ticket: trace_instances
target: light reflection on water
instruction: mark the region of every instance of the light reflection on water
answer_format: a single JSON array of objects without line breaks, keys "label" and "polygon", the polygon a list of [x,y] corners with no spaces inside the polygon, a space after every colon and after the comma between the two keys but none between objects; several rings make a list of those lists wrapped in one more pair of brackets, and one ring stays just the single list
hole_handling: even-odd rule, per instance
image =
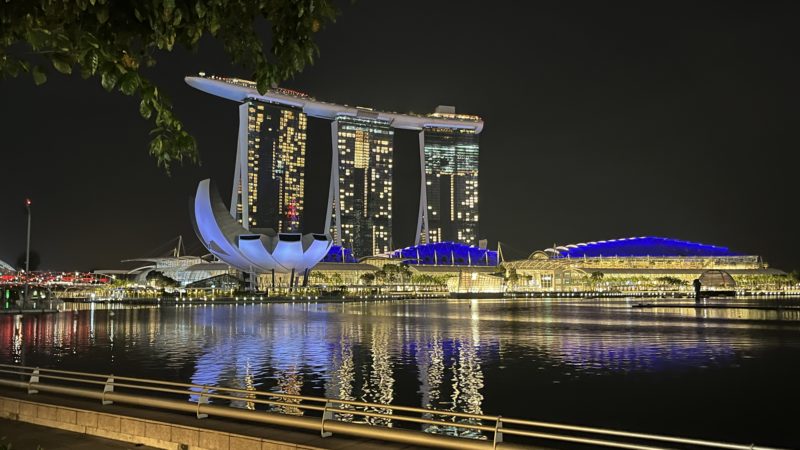
[{"label": "light reflection on water", "polygon": [[[630,308],[634,300],[540,300],[421,301],[326,304],[217,305],[119,309],[90,308],[44,316],[0,316],[0,358],[3,362],[144,377],[230,387],[380,403],[392,403],[445,410],[584,423],[675,434],[643,399],[681,412],[669,415],[670,423],[693,435],[713,437],[716,431],[694,425],[705,413],[727,418],[729,424],[717,431],[729,440],[739,432],[726,398],[738,395],[749,396],[745,408],[761,407],[758,397],[765,386],[787,391],[799,369],[786,366],[800,355],[800,311],[784,311],[680,308]],[[785,419],[767,411],[761,419],[747,421],[745,440],[780,444]],[[262,410],[250,394],[240,394],[233,406]],[[338,418],[393,426],[390,419],[343,415]],[[302,414],[301,410],[289,404],[270,408],[289,414]],[[699,388],[704,406],[687,408]],[[426,431],[451,434],[457,431],[451,427],[429,427]],[[391,414],[379,407],[372,411]]]}]

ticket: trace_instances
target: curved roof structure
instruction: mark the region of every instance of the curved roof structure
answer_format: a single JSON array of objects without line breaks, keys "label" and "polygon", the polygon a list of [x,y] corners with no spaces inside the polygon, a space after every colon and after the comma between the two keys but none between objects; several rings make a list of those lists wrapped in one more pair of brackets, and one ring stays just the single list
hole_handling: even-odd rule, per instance
[{"label": "curved roof structure", "polygon": [[1,260],[0,261],[0,271],[15,271],[13,268],[13,267]]},{"label": "curved roof structure", "polygon": [[316,265],[328,252],[332,243],[329,236],[325,234],[276,233],[271,228],[258,231],[244,229],[229,213],[216,190],[212,190],[210,178],[199,183],[193,206],[194,224],[198,237],[207,249],[220,260],[241,271],[265,273],[272,270],[283,273],[294,271],[299,273]]},{"label": "curved roof structure", "polygon": [[337,245],[333,244],[331,247],[325,257],[321,261],[321,263],[356,263],[358,262],[353,254],[352,249]]},{"label": "curved roof structure", "polygon": [[410,264],[431,265],[494,266],[498,265],[498,252],[466,244],[454,242],[438,242],[407,247],[393,251],[389,257],[403,259]]},{"label": "curved roof structure", "polygon": [[720,289],[723,288],[727,288],[731,289],[736,287],[736,283],[733,277],[727,271],[719,270],[708,270],[700,275],[699,279],[703,287]]},{"label": "curved roof structure", "polygon": [[544,250],[554,258],[615,257],[642,257],[646,256],[661,257],[703,257],[726,256],[740,256],[740,254],[731,251],[725,247],[661,237],[645,236],[647,237],[634,237],[573,244]]},{"label": "curved roof structure", "polygon": [[264,94],[260,94],[254,82],[246,80],[213,76],[202,75],[185,77],[186,83],[197,89],[213,95],[240,102],[254,99],[299,108],[306,114],[310,116],[332,120],[339,116],[349,116],[388,121],[392,127],[401,129],[420,130],[424,128],[444,128],[473,130],[477,133],[481,133],[484,123],[480,117],[471,115],[444,113],[434,113],[427,115],[420,115],[378,111],[371,108],[349,106],[321,101],[300,92],[278,88],[271,89]]}]

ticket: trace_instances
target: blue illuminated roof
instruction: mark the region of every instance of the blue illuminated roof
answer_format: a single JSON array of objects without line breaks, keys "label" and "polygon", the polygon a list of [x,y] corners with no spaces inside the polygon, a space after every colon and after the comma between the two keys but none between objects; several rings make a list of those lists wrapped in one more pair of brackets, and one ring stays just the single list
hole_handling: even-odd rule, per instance
[{"label": "blue illuminated roof", "polygon": [[693,257],[734,256],[740,255],[730,251],[727,247],[723,247],[662,237],[635,237],[574,244],[544,250],[553,257],[559,258],[608,257],[618,256],[625,257],[642,257],[646,256],[665,257]]},{"label": "blue illuminated roof", "polygon": [[327,254],[321,261],[322,262],[354,263],[358,262],[357,261],[352,252],[352,249],[337,245],[332,245]]},{"label": "blue illuminated roof", "polygon": [[407,247],[402,249],[396,250],[391,254],[391,258],[395,258],[404,259],[408,264],[431,265],[498,266],[498,252],[466,244],[454,242],[439,242]]}]

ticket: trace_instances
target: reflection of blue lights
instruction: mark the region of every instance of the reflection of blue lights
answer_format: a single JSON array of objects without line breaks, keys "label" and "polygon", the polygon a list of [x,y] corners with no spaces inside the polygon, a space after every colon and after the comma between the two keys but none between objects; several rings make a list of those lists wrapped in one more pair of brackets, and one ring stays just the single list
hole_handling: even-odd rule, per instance
[{"label": "reflection of blue lights", "polygon": [[352,249],[337,245],[332,245],[328,253],[322,260],[322,262],[333,262],[356,263],[357,261],[352,253]]},{"label": "reflection of blue lights", "polygon": [[498,252],[456,242],[439,242],[407,247],[393,251],[391,258],[405,259],[408,264],[432,265],[461,265],[484,266],[496,266],[498,263]]},{"label": "reflection of blue lights", "polygon": [[730,251],[727,247],[723,247],[681,240],[659,237],[634,237],[585,243],[556,247],[557,257],[567,258],[598,257],[604,256],[639,257],[649,256],[672,257],[686,256],[691,257],[735,256],[739,254]]},{"label": "reflection of blue lights", "polygon": [[578,342],[571,339],[561,343],[559,359],[563,362],[587,371],[607,373],[618,371],[645,371],[652,372],[670,370],[683,367],[700,367],[710,364],[723,364],[735,356],[734,350],[729,346],[705,342],[683,343],[666,343],[659,345],[648,342],[639,342],[635,341],[619,342],[615,339],[602,339],[591,342]]}]

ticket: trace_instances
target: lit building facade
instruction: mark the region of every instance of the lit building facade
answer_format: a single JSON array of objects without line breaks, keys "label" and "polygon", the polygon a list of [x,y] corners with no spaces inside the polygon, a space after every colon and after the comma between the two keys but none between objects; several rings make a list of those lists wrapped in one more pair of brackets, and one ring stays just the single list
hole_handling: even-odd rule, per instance
[{"label": "lit building facade", "polygon": [[554,247],[532,253],[527,259],[502,262],[507,274],[512,281],[509,290],[520,292],[550,291],[557,292],[605,291],[614,292],[637,291],[691,291],[693,279],[706,279],[711,274],[720,274],[733,279],[740,289],[784,289],[793,282],[784,271],[768,267],[760,256],[741,254],[724,247],[661,237],[648,236],[606,240]]},{"label": "lit building facade", "polygon": [[453,241],[473,245],[478,244],[479,196],[478,176],[479,172],[479,136],[474,130],[436,127],[424,129],[422,133],[424,165],[424,201],[425,210],[420,212],[421,217],[420,242],[434,242]]},{"label": "lit building facade", "polygon": [[453,107],[439,106],[434,113],[425,115],[396,113],[324,102],[295,91],[277,88],[260,93],[252,81],[201,74],[185,78],[188,84],[207,93],[241,103],[240,121],[248,126],[244,133],[241,127],[235,179],[230,211],[232,216],[247,229],[272,228],[279,232],[297,232],[302,222],[306,131],[306,116],[330,120],[332,125],[332,166],[324,232],[330,234],[337,245],[352,248],[356,258],[392,251],[392,223],[394,147],[394,129],[413,130],[419,133],[420,177],[418,218],[414,245],[450,241],[476,245],[479,237],[478,168],[479,136],[484,126],[479,116],[456,114]]},{"label": "lit building facade", "polygon": [[394,132],[389,122],[363,117],[338,116],[332,124],[336,138],[337,153],[336,168],[338,179],[338,191],[334,197],[332,206],[333,222],[331,230],[336,245],[352,248],[354,254],[361,257],[391,251],[392,210],[393,142]]},{"label": "lit building facade", "polygon": [[247,229],[256,228],[270,228],[277,232],[300,232],[305,184],[306,136],[307,117],[301,110],[273,103],[250,100],[240,105],[240,127],[246,126],[246,130],[241,130],[232,194],[231,213],[237,221]]}]

